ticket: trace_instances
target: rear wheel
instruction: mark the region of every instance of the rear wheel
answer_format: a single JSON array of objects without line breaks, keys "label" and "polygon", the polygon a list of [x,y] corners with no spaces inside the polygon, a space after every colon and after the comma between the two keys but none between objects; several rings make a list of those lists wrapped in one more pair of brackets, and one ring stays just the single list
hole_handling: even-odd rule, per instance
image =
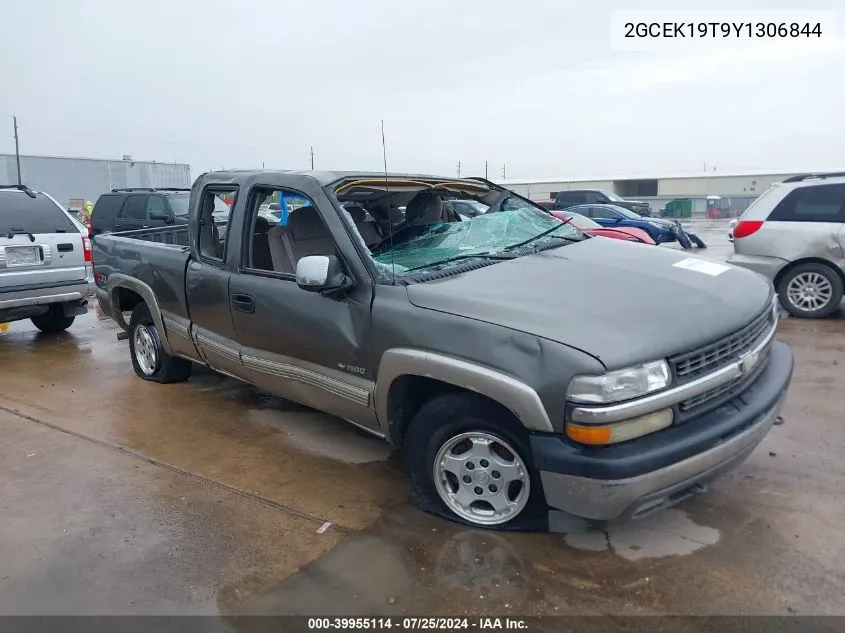
[{"label": "rear wheel", "polygon": [[404,459],[406,471],[417,502],[422,510],[459,522],[476,526],[516,529],[536,528],[537,511],[544,507],[539,479],[531,463],[526,433],[498,406],[472,394],[456,393],[437,397],[424,404],[414,417],[404,439]]},{"label": "rear wheel", "polygon": [[75,316],[66,316],[62,307],[60,304],[53,304],[46,313],[31,318],[32,323],[40,330],[47,333],[53,333],[65,330],[73,324]]},{"label": "rear wheel", "polygon": [[817,263],[808,263],[799,265],[788,271],[779,284],[778,291],[782,305],[792,316],[808,318],[824,318],[830,316],[840,305],[843,295],[843,285],[842,280],[838,273],[828,266]]},{"label": "rear wheel", "polygon": [[133,368],[138,376],[145,380],[161,383],[183,382],[190,377],[192,367],[190,361],[167,354],[161,343],[157,329],[146,304],[141,302],[133,310],[129,324],[129,334],[130,352]]}]

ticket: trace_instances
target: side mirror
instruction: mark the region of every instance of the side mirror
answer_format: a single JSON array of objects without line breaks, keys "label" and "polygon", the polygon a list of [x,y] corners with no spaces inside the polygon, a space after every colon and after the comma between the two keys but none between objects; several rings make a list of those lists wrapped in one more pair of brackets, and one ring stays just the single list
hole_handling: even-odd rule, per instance
[{"label": "side mirror", "polygon": [[173,217],[164,211],[158,210],[154,210],[150,211],[149,218],[152,220],[163,221],[169,223],[173,221]]},{"label": "side mirror", "polygon": [[297,263],[295,276],[297,284],[301,289],[312,292],[319,292],[330,296],[342,294],[352,288],[352,280],[344,273],[340,260],[335,256],[314,255],[301,258]]}]

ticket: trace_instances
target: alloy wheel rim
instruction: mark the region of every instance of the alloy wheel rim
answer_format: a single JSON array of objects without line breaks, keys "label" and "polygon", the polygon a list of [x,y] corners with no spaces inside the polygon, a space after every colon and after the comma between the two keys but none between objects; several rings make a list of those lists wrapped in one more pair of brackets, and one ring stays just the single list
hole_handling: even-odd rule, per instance
[{"label": "alloy wheel rim", "polygon": [[787,299],[792,306],[802,311],[811,312],[819,310],[827,306],[833,295],[832,285],[826,277],[816,272],[805,272],[797,275],[790,281],[787,287]]},{"label": "alloy wheel rim", "polygon": [[526,507],[530,494],[530,479],[527,466],[514,448],[500,438],[482,431],[460,433],[446,441],[438,452],[434,461],[433,472],[435,487],[441,499],[455,514],[471,523],[490,526],[504,523],[518,515]]},{"label": "alloy wheel rim", "polygon": [[155,371],[158,359],[158,355],[154,339],[148,326],[144,325],[139,325],[135,327],[134,336],[134,347],[136,360],[140,368],[145,375],[152,375]]}]

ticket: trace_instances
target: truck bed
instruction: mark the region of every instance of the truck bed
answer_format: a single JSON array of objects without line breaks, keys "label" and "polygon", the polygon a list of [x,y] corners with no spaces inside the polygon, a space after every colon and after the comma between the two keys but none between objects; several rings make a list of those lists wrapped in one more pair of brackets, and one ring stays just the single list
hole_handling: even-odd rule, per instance
[{"label": "truck bed", "polygon": [[185,286],[186,268],[191,255],[188,244],[189,229],[186,224],[175,227],[165,227],[95,235],[92,240],[95,276],[98,298],[106,312],[114,314],[120,308],[109,303],[115,299],[108,293],[110,277],[114,282],[114,276],[134,278],[151,288],[162,312],[185,319],[189,318]]}]

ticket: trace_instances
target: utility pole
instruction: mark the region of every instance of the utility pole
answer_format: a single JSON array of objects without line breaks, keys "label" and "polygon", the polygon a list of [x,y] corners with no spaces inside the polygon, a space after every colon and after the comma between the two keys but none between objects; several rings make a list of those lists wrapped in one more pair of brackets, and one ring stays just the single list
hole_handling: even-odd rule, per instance
[{"label": "utility pole", "polygon": [[310,148],[310,152],[311,170],[315,169],[314,168],[314,155],[313,146],[311,146]]},{"label": "utility pole", "polygon": [[703,171],[706,172],[707,168],[707,165],[705,160],[704,163],[704,167]]},{"label": "utility pole", "polygon": [[14,137],[15,141],[16,167],[17,165],[17,184],[21,185],[22,183],[20,162],[19,143],[18,130],[17,125],[17,121],[16,116],[13,116]]},{"label": "utility pole", "polygon": [[460,159],[457,163],[457,175],[459,179],[461,175],[461,162]]},{"label": "utility pole", "polygon": [[507,166],[503,165],[502,170],[502,176],[503,180],[506,180],[506,167]]},{"label": "utility pole", "polygon": [[485,161],[485,179],[488,179],[488,161]]}]

